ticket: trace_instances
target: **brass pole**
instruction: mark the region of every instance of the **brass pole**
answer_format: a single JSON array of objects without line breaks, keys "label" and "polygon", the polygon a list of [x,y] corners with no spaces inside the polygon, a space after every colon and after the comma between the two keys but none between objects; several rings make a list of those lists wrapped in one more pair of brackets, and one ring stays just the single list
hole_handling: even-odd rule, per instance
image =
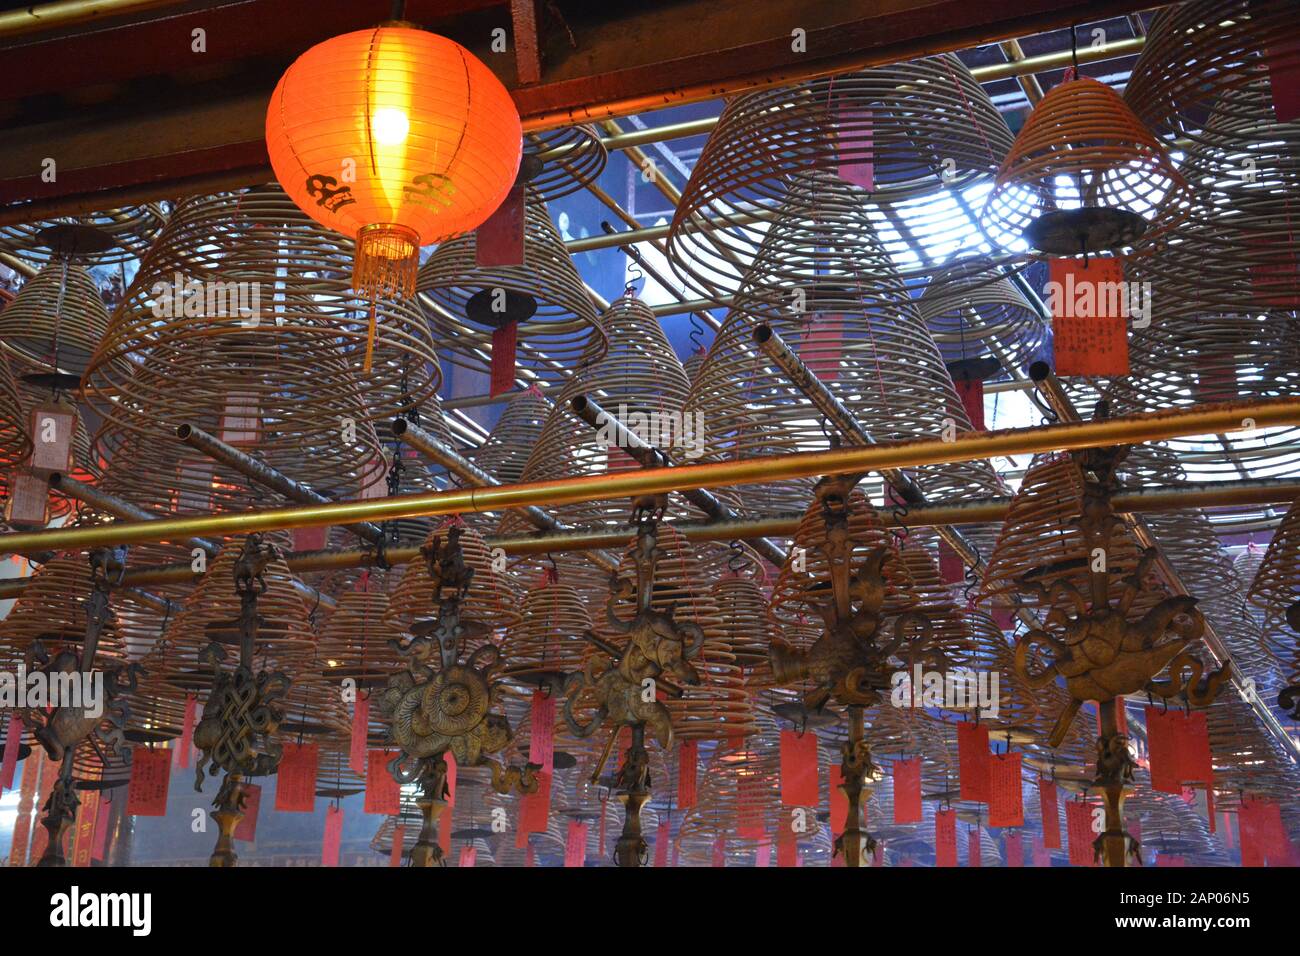
[{"label": "brass pole", "polygon": [[784,479],[876,471],[1016,455],[1145,442],[1239,430],[1247,419],[1257,428],[1300,424],[1300,399],[1269,399],[1210,404],[1082,422],[959,434],[952,442],[934,438],[716,462],[471,489],[459,489],[390,497],[95,526],[0,534],[0,553],[8,554],[172,539],[205,534],[227,535],[278,529],[321,526],[360,521],[501,510],[534,504],[549,505],[618,499],[698,487],[709,488],[772,482]]},{"label": "brass pole", "polygon": [[161,7],[179,5],[177,0],[59,0],[45,4],[28,6],[0,13],[0,37],[9,37],[49,31],[141,12]]}]

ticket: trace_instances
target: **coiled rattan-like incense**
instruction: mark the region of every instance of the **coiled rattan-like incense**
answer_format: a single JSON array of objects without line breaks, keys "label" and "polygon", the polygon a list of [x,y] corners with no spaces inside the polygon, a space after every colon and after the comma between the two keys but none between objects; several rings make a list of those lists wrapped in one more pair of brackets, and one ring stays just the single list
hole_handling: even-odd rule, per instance
[{"label": "coiled rattan-like incense", "polygon": [[49,263],[24,283],[13,299],[0,313],[0,335],[5,347],[19,358],[23,366],[19,372],[59,369],[72,375],[81,375],[109,326],[109,315],[94,280],[83,266],[62,259]]},{"label": "coiled rattan-like incense", "polygon": [[917,301],[917,310],[931,333],[945,361],[950,362],[993,356],[1006,371],[1023,370],[1040,356],[1046,344],[1047,326],[1019,289],[985,256],[960,260],[935,274]]},{"label": "coiled rattan-like incense", "polygon": [[1147,246],[1186,218],[1192,190],[1170,159],[1165,148],[1110,86],[1088,77],[1076,77],[1054,87],[1035,106],[998,171],[994,187],[980,217],[985,229],[1005,244],[1015,240],[1044,212],[1077,206],[1119,208],[1142,216],[1147,221],[1144,233],[1130,244],[1136,250]]},{"label": "coiled rattan-like incense", "polygon": [[491,366],[493,327],[471,314],[471,297],[483,295],[488,316],[494,311],[491,298],[498,289],[501,303],[508,305],[514,296],[531,297],[536,312],[516,325],[516,367],[527,368],[543,380],[559,381],[568,375],[579,358],[586,360],[590,349],[599,353],[601,335],[595,307],[543,202],[528,202],[525,209],[524,257],[522,265],[485,267],[477,264],[477,237],[473,233],[442,243],[420,269],[416,288],[428,298],[423,311],[446,359],[466,368],[487,371]]},{"label": "coiled rattan-like incense", "polygon": [[553,408],[538,389],[529,388],[516,394],[504,405],[499,419],[482,444],[468,456],[480,467],[503,483],[515,483],[520,481],[527,460],[541,434],[543,424]]},{"label": "coiled rattan-like incense", "polygon": [[56,257],[56,252],[50,249],[41,234],[47,228],[70,224],[93,227],[111,242],[109,248],[73,256],[81,261],[99,264],[113,264],[143,257],[167,220],[167,208],[160,202],[122,207],[102,212],[28,223],[0,226],[0,249],[34,263],[44,263]]},{"label": "coiled rattan-like incense", "polygon": [[[339,429],[338,415],[349,414],[358,421],[391,418],[435,392],[441,380],[430,333],[418,310],[412,304],[384,299],[373,304],[357,297],[351,288],[352,242],[310,220],[276,185],[232,193],[190,198],[179,204],[116,311],[87,373],[88,393],[110,417],[129,427],[144,428],[141,419],[156,420],[163,408],[180,410],[199,390],[214,391],[223,366],[241,374],[248,392],[258,395],[265,420],[286,423],[285,431],[314,412]],[[122,371],[123,358],[146,362],[156,379],[142,381]],[[199,282],[204,295],[177,303],[174,287],[179,283]],[[261,381],[254,368],[273,369],[276,389]],[[366,369],[372,307],[375,327],[369,365]],[[179,313],[202,305],[202,319]],[[404,405],[384,401],[400,395]]]},{"label": "coiled rattan-like incense", "polygon": [[[80,658],[87,628],[86,601],[91,591],[90,569],[84,554],[56,554],[34,571],[22,595],[16,600],[12,610],[0,624],[0,652],[3,656],[5,670],[12,672],[33,644],[39,640],[52,658],[62,650],[73,651]],[[125,663],[129,655],[111,615],[101,634],[94,664],[97,669]]]},{"label": "coiled rattan-like incense", "polygon": [[578,125],[526,134],[524,138],[522,167],[533,174],[528,179],[528,194],[531,202],[545,203],[572,194],[598,179],[608,160],[608,152],[597,130],[592,125]]},{"label": "coiled rattan-like incense", "polygon": [[7,473],[12,466],[26,459],[31,450],[28,417],[20,398],[18,386],[11,372],[9,362],[0,354],[0,473]]},{"label": "coiled rattan-like incense", "polygon": [[[799,178],[809,176],[824,184],[816,214],[833,219],[846,205],[869,201],[902,225],[897,248],[913,243],[978,241],[975,229],[957,199],[938,200],[990,181],[1013,140],[1004,120],[967,68],[954,56],[947,54],[743,94],[729,102],[693,170],[676,210],[668,240],[668,260],[687,285],[712,299],[734,289],[737,270],[747,266],[764,243],[765,226],[788,205]],[[870,193],[840,174],[842,163],[873,165],[873,189]],[[925,272],[931,265],[908,256],[908,271]]]},{"label": "coiled rattan-like incense", "polygon": [[506,630],[501,647],[505,665],[503,676],[507,682],[528,693],[539,687],[546,687],[555,693],[562,687],[565,676],[581,670],[590,648],[584,636],[593,626],[591,608],[571,585],[558,582],[544,581],[524,593],[520,621]]},{"label": "coiled rattan-like incense", "polygon": [[1289,658],[1300,653],[1300,636],[1287,620],[1288,609],[1300,598],[1300,505],[1294,503],[1276,530],[1255,576],[1249,587],[1248,600],[1265,611],[1265,623],[1263,628],[1266,644],[1275,653]]}]

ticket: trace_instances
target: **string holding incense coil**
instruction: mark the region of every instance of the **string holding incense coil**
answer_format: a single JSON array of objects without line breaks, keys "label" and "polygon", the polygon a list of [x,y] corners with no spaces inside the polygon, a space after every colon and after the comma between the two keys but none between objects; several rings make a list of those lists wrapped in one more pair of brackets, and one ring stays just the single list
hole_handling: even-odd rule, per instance
[{"label": "string holding incense coil", "polygon": [[[980,241],[977,229],[962,209],[964,193],[990,181],[1012,143],[1011,131],[983,89],[955,55],[946,54],[741,94],[727,104],[684,188],[667,238],[667,255],[674,270],[688,287],[715,301],[732,292],[740,263],[748,264],[765,243],[765,232],[802,177],[821,183],[818,215],[837,219],[844,208],[868,201],[896,226],[898,251],[940,240],[957,244]],[[923,273],[933,266],[910,255],[903,259],[909,272]]]},{"label": "string holding incense coil", "polygon": [[[137,428],[162,408],[193,401],[197,383],[212,383],[212,370],[223,365],[277,367],[276,388],[255,381],[252,370],[244,370],[245,387],[267,418],[293,422],[312,413],[295,405],[327,415],[337,443],[341,414],[360,422],[393,417],[433,395],[440,384],[439,366],[430,331],[416,307],[392,298],[372,303],[357,296],[350,284],[353,243],[312,221],[275,185],[238,192],[188,198],[180,202],[118,307],[86,373],[87,395],[110,417]],[[149,386],[122,370],[144,362],[161,381]]]},{"label": "string holding incense coil", "polygon": [[[169,214],[169,203],[150,203],[122,207],[95,213],[0,226],[0,251],[8,252],[35,264],[43,264],[61,255],[68,256],[80,262],[93,262],[100,265],[115,264],[143,257],[165,224]],[[103,238],[92,247],[81,250],[68,250],[50,242],[50,231],[69,226],[90,227]]]},{"label": "string holding incense coil", "polygon": [[485,372],[492,371],[493,331],[512,324],[515,329],[516,363],[544,381],[560,381],[569,375],[577,362],[590,363],[603,352],[603,331],[590,297],[543,202],[526,201],[522,265],[479,266],[476,234],[471,233],[442,243],[418,271],[417,290],[422,294],[424,315],[447,360],[465,368]]},{"label": "string holding incense coil", "polygon": [[1155,135],[1147,129],[1112,88],[1090,77],[1076,76],[1057,85],[1034,106],[1000,167],[980,217],[983,229],[1005,246],[1022,237],[1036,253],[1061,256],[1150,249],[1153,242],[1187,217],[1193,191]]},{"label": "string holding incense coil", "polygon": [[95,281],[83,266],[63,259],[45,265],[22,285],[11,302],[0,311],[0,336],[6,350],[16,358],[16,374],[57,370],[79,378],[84,372],[92,355],[109,328],[109,314]]},{"label": "string holding incense coil", "polygon": [[548,203],[578,191],[598,179],[608,162],[608,152],[596,128],[588,123],[525,134],[523,142],[522,175],[528,185],[529,202]]}]

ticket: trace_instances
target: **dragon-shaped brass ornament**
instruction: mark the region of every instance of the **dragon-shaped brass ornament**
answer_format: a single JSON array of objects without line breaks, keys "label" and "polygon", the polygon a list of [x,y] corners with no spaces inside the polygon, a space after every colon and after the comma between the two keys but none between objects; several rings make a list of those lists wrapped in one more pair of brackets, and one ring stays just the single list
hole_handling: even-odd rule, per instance
[{"label": "dragon-shaped brass ornament", "polygon": [[829,599],[806,601],[823,618],[824,631],[808,650],[795,649],[779,639],[772,642],[769,655],[776,682],[783,685],[811,682],[813,687],[804,694],[803,707],[810,713],[821,713],[831,701],[848,709],[849,736],[842,748],[841,786],[848,799],[848,812],[842,834],[835,840],[834,853],[843,853],[847,867],[861,867],[874,850],[874,841],[860,825],[866,779],[876,771],[864,733],[864,708],[879,704],[897,670],[920,663],[940,667],[945,663],[929,619],[919,611],[904,611],[886,628],[885,603],[888,591],[884,570],[892,551],[884,546],[872,548],[856,571],[849,525],[852,493],[861,475],[835,475],[822,478],[814,488],[814,500],[820,504],[825,532],[821,550],[829,569]]},{"label": "dragon-shaped brass ornament", "polygon": [[274,736],[285,715],[280,703],[289,691],[290,679],[283,671],[252,670],[258,629],[257,599],[268,590],[264,573],[271,562],[282,557],[280,549],[255,532],[247,536],[233,570],[235,589],[241,601],[239,624],[240,647],[238,665],[228,672],[221,667],[227,654],[215,641],[199,654],[199,660],[214,667],[213,686],[192,740],[201,753],[196,763],[195,790],[201,790],[206,773],[226,773],[213,804],[220,834],[209,864],[215,867],[233,867],[237,862],[232,836],[244,814],[247,798],[243,777],[273,774],[278,769],[282,748]]},{"label": "dragon-shaped brass ornament", "polygon": [[468,638],[486,637],[490,630],[480,622],[461,619],[475,569],[467,565],[459,542],[460,527],[449,526],[445,541],[440,535],[421,549],[439,610],[435,619],[414,623],[410,642],[393,641],[391,645],[410,660],[407,667],[390,678],[378,699],[379,709],[389,721],[390,741],[402,751],[388,766],[399,783],[420,782],[422,793],[417,802],[423,817],[423,828],[411,855],[412,866],[443,865],[443,855],[437,841],[436,822],[447,798],[447,751],[453,754],[459,767],[490,766],[494,788],[500,793],[537,791],[536,765],[503,767],[501,762],[487,758],[504,750],[514,737],[506,717],[492,711],[498,700],[498,684],[494,679],[502,660],[497,645],[483,644],[462,662],[461,644]]},{"label": "dragon-shaped brass ornament", "polygon": [[[44,808],[42,823],[48,834],[47,846],[37,865],[43,867],[66,867],[65,843],[68,830],[74,825],[80,803],[73,775],[75,753],[82,743],[89,743],[105,765],[108,761],[106,750],[129,764],[130,756],[123,733],[130,713],[122,695],[134,691],[142,669],[136,664],[104,671],[100,701],[84,699],[57,704],[52,710],[27,709],[18,713],[25,726],[31,729],[51,760],[63,762]],[[24,657],[28,672],[48,675],[51,687],[71,687],[71,675],[78,675],[81,688],[95,686],[94,661],[103,631],[112,618],[110,591],[121,584],[126,571],[127,547],[93,549],[89,555],[91,590],[85,603],[86,629],[80,656],[66,648],[51,656],[40,641],[34,642]]]},{"label": "dragon-shaped brass ornament", "polygon": [[[614,779],[615,788],[625,805],[624,827],[614,852],[619,866],[643,866],[648,850],[640,830],[640,810],[650,795],[649,757],[644,744],[647,729],[665,750],[673,745],[674,733],[669,710],[656,696],[659,689],[672,696],[681,696],[681,684],[698,685],[701,677],[691,661],[701,653],[706,635],[695,623],[675,621],[675,604],[659,611],[652,606],[657,563],[663,552],[658,543],[658,524],[662,514],[663,500],[654,499],[635,502],[634,515],[637,533],[632,554],[635,566],[635,586],[613,574],[605,613],[610,630],[626,637],[621,648],[588,631],[584,637],[611,660],[608,664],[593,656],[582,672],[571,674],[565,684],[564,719],[575,736],[586,738],[608,723],[611,734],[592,776],[593,782],[598,781],[621,728],[630,727],[633,741]],[[584,723],[574,711],[585,690],[595,702],[595,713]],[[635,616],[625,623],[614,612],[619,600],[635,599]]]},{"label": "dragon-shaped brass ornament", "polygon": [[[1101,725],[1095,783],[1105,791],[1107,828],[1093,845],[1097,857],[1105,857],[1106,865],[1122,867],[1130,855],[1140,860],[1137,843],[1124,829],[1122,810],[1125,786],[1132,782],[1134,764],[1127,737],[1119,732],[1117,698],[1143,692],[1167,699],[1184,694],[1191,705],[1209,705],[1230,673],[1229,661],[1204,677],[1204,665],[1189,647],[1204,633],[1204,621],[1192,596],[1166,596],[1135,621],[1128,619],[1139,599],[1152,593],[1147,582],[1159,554],[1153,548],[1144,551],[1133,572],[1122,580],[1124,587],[1118,599],[1112,603],[1111,580],[1114,575],[1106,566],[1113,536],[1125,524],[1114,512],[1110,498],[1120,486],[1115,472],[1127,454],[1128,446],[1086,449],[1072,454],[1084,477],[1079,520],[1090,562],[1090,602],[1069,579],[1058,579],[1048,586],[1023,578],[1020,586],[1050,608],[1040,627],[1027,630],[1016,643],[1014,668],[1033,690],[1062,678],[1072,699],[1058,719],[1047,741],[1051,748],[1061,745],[1083,701],[1098,701]],[[1168,679],[1156,680],[1167,669]]]}]

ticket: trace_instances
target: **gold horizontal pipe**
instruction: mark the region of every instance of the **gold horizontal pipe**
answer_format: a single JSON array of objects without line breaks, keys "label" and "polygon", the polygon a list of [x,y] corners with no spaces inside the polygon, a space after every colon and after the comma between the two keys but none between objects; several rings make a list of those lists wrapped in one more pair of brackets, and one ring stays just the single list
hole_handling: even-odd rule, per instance
[{"label": "gold horizontal pipe", "polygon": [[230,535],[260,531],[508,509],[532,505],[549,506],[671,492],[686,488],[715,488],[841,473],[856,473],[1027,454],[1150,441],[1268,427],[1300,424],[1300,399],[1275,399],[1211,404],[1092,421],[962,434],[952,441],[928,439],[616,473],[537,482],[310,505],[0,535],[0,554],[23,553],[175,539],[199,535]]},{"label": "gold horizontal pipe", "polygon": [[8,37],[40,32],[45,32],[145,11],[160,7],[178,5],[177,0],[57,0],[46,4],[25,6],[0,13],[0,37]]}]

